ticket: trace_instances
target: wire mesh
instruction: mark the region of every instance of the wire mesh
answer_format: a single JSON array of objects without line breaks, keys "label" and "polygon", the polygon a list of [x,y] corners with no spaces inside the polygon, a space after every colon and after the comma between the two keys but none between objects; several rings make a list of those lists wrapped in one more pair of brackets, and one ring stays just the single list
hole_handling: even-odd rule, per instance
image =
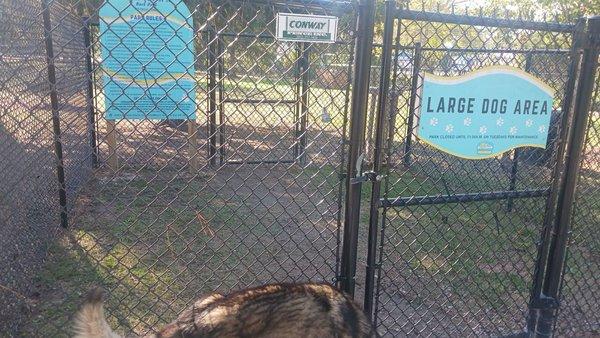
[{"label": "wire mesh", "polygon": [[[102,285],[109,293],[107,311],[110,323],[121,330],[141,334],[160,328],[203,293],[216,291],[227,292],[252,285],[278,281],[334,281],[338,270],[338,255],[346,129],[354,43],[355,6],[354,2],[289,1],[199,1],[187,3],[194,23],[194,85],[196,120],[106,119],[111,103],[106,97],[110,81],[117,77],[107,61],[108,53],[119,53],[117,49],[134,48],[125,41],[109,50],[104,43],[99,2],[75,3],[68,7],[53,0],[50,4],[63,141],[70,228],[50,247],[45,267],[38,266],[36,291],[42,299],[34,304],[28,325],[17,327],[18,335],[68,335],[69,321],[85,290],[92,285]],[[332,44],[288,43],[275,40],[275,17],[278,12],[339,16],[338,40]],[[87,97],[86,52],[92,56],[93,97]],[[84,45],[85,24],[91,33],[89,49]],[[157,42],[152,32],[141,48]],[[117,70],[128,77],[128,68],[121,64]],[[99,156],[97,166],[92,170],[94,152]],[[96,145],[90,139],[90,131],[95,131]],[[88,114],[90,104],[94,109],[93,120]],[[128,24],[132,34],[138,34],[133,24]],[[328,64],[340,66],[331,71]],[[169,49],[169,40],[162,43]]]},{"label": "wire mesh", "polygon": [[58,232],[57,186],[55,160],[53,147],[52,114],[47,94],[48,88],[46,54],[44,42],[44,27],[40,16],[31,13],[40,13],[41,7],[38,1],[3,1],[0,5],[1,20],[0,25],[0,159],[0,171],[2,175],[0,188],[0,289],[0,332],[14,333],[37,296],[35,285],[36,277],[42,266],[47,247],[51,245]]},{"label": "wire mesh", "polygon": [[[500,336],[520,332],[526,325],[530,288],[540,239],[547,210],[547,199],[552,180],[561,119],[561,106],[569,73],[572,26],[567,25],[551,28],[551,24],[541,23],[535,29],[507,17],[483,17],[481,13],[468,13],[449,17],[442,12],[412,11],[405,9],[398,11],[396,47],[393,51],[390,113],[385,115],[392,134],[387,139],[385,192],[382,201],[382,230],[375,321],[380,333],[385,336],[422,335],[445,336],[482,335]],[[419,109],[420,85],[413,82],[414,70],[445,76],[456,76],[488,65],[507,65],[523,69],[540,78],[556,90],[552,124],[546,150],[523,149],[490,159],[473,161],[451,156],[428,146],[415,137],[417,118],[411,118],[411,113]],[[516,190],[537,191],[540,197],[519,199],[486,200],[486,192],[503,192]],[[430,196],[446,196],[450,198],[458,194],[471,194],[471,201],[440,203],[431,203]],[[505,123],[499,116],[495,123]],[[385,203],[401,205],[387,207]],[[465,119],[464,123],[478,123]]]},{"label": "wire mesh", "polygon": [[[111,326],[137,334],[149,333],[169,321],[204,292],[224,292],[273,281],[335,281],[340,275],[339,251],[345,193],[349,116],[359,1],[289,0],[185,0],[193,26],[193,82],[195,119],[109,119],[105,114],[115,106],[107,97],[111,82],[121,76],[135,77],[123,63],[111,69],[110,54],[129,50],[133,56],[124,63],[137,62],[133,42],[142,35],[141,48],[172,48],[172,41],[159,41],[157,31],[143,32],[121,12],[115,19],[125,21],[129,36],[110,48],[105,44],[107,20],[99,15],[100,6],[111,6],[111,1],[7,0],[0,2],[0,305],[0,331],[10,336],[69,336],[70,319],[86,289],[97,284],[108,290],[107,312]],[[552,214],[546,202],[557,160],[563,103],[571,60],[572,26],[515,19],[421,11],[397,20],[394,46],[382,46],[377,27],[366,115],[365,161],[372,161],[374,136],[388,131],[384,162],[387,169],[383,202],[374,320],[382,336],[429,335],[505,335],[522,331],[527,319],[530,288],[544,220]],[[418,91],[413,77],[422,71],[447,76],[459,75],[487,65],[511,65],[536,75],[557,91],[547,150],[524,148],[496,158],[477,161],[459,159],[429,148],[415,137],[415,119],[409,119]],[[600,106],[596,84],[568,260],[556,333],[564,336],[599,332],[597,289],[598,213],[598,179]],[[282,42],[276,39],[275,23],[277,12],[339,16],[338,40],[332,44]],[[375,119],[379,89],[381,55],[386,47],[394,48],[386,130],[376,130]],[[489,192],[532,190],[539,197],[437,204],[426,204],[427,197],[466,193],[481,197]],[[61,230],[57,166],[64,168],[69,229]],[[361,218],[356,299],[362,296],[367,227]],[[61,158],[55,148],[51,91],[57,94],[54,112],[60,127]],[[50,34],[54,57],[47,61],[45,34]],[[368,209],[369,187],[364,188],[362,209]],[[139,98],[130,98],[133,110],[144,105]],[[48,61],[56,68],[55,79],[50,80]],[[42,12],[47,7],[50,25],[45,27]],[[174,52],[171,60],[159,60],[171,65],[180,58]],[[181,101],[166,113],[178,114]],[[152,94],[146,79],[144,95]],[[403,206],[385,205],[402,200]]]},{"label": "wire mesh", "polygon": [[80,189],[89,180],[92,173],[92,152],[93,148],[88,137],[94,128],[88,117],[88,109],[91,102],[86,91],[89,78],[86,66],[86,49],[81,15],[76,4],[65,0],[56,0],[48,3],[50,17],[54,56],[53,63],[56,70],[56,91],[58,95],[58,106],[61,129],[60,139],[63,149],[63,164],[65,171],[65,186],[67,191],[68,205],[73,205]]},{"label": "wire mesh", "polygon": [[572,227],[567,256],[566,271],[564,272],[560,307],[555,329],[556,335],[573,336],[579,336],[600,333],[600,300],[598,294],[598,290],[600,271],[600,263],[598,256],[600,245],[600,232],[598,228],[600,212],[600,186],[599,181],[600,159],[600,77],[597,73],[595,83],[595,88],[589,113],[589,121],[584,153],[578,180],[575,207],[572,217]]}]

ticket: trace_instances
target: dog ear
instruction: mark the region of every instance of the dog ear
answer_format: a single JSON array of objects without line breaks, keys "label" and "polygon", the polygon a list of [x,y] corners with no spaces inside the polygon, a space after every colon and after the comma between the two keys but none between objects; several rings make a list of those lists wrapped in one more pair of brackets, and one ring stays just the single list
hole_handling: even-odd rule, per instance
[{"label": "dog ear", "polygon": [[105,295],[105,293],[103,289],[97,286],[93,286],[87,293],[85,297],[85,303],[91,304],[95,304],[102,303],[104,299]]},{"label": "dog ear", "polygon": [[103,305],[104,292],[102,288],[96,287],[92,287],[85,297],[85,300],[81,307],[73,319],[73,337],[78,338],[97,338],[101,337],[108,338],[112,338],[123,337],[116,333],[111,329],[104,316]]}]

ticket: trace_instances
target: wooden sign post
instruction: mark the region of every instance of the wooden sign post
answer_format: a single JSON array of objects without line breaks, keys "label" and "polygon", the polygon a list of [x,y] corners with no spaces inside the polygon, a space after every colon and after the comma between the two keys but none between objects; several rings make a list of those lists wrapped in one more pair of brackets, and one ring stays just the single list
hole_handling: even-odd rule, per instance
[{"label": "wooden sign post", "polygon": [[99,12],[99,32],[102,55],[103,93],[105,98],[107,129],[107,141],[109,150],[108,163],[111,169],[118,170],[116,120],[187,120],[190,157],[190,170],[197,171],[197,136],[195,91],[196,85],[194,65],[195,57],[193,19],[188,7],[182,0],[156,1],[139,1],[105,0]]},{"label": "wooden sign post", "polygon": [[197,173],[199,169],[199,164],[198,162],[199,158],[197,131],[198,131],[197,124],[195,119],[189,119],[188,122],[188,141],[189,163],[189,169],[191,174]]},{"label": "wooden sign post", "polygon": [[106,139],[107,141],[108,153],[108,157],[107,162],[110,169],[114,171],[118,171],[119,162],[118,164],[117,145],[117,141],[116,120],[106,120],[107,135]]}]

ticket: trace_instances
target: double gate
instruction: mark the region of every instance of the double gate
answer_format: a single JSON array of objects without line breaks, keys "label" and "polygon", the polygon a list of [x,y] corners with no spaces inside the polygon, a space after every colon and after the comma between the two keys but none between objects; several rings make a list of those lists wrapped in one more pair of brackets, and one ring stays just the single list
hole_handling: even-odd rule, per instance
[{"label": "double gate", "polygon": [[[502,336],[520,334],[552,335],[559,306],[560,291],[574,200],[574,193],[583,150],[588,116],[595,114],[592,96],[598,58],[599,19],[581,20],[575,25],[520,20],[396,8],[394,1],[386,1],[378,105],[375,125],[372,166],[363,170],[360,154],[356,161],[350,148],[349,170],[355,177],[349,179],[346,209],[345,239],[342,262],[351,262],[357,255],[352,251],[359,231],[359,210],[368,211],[369,222],[364,305],[380,332],[386,335]],[[423,72],[446,76],[457,76],[488,65],[505,65],[520,68],[546,82],[556,93],[546,150],[520,148],[498,157],[484,160],[464,160],[431,148],[416,137]],[[586,313],[580,317],[563,317],[558,324],[559,332],[577,332],[576,322],[593,323],[594,314]],[[360,208],[360,186],[371,181],[369,207]],[[350,293],[354,291],[354,282],[345,277],[343,264],[341,286]],[[572,257],[574,265],[583,264],[582,257]],[[589,266],[588,277],[597,282],[593,275],[595,268]],[[355,125],[357,133],[364,132],[364,125]],[[594,125],[589,125],[588,137],[593,137]],[[357,65],[357,77],[361,75],[361,66]],[[349,272],[356,268],[350,263]]]}]

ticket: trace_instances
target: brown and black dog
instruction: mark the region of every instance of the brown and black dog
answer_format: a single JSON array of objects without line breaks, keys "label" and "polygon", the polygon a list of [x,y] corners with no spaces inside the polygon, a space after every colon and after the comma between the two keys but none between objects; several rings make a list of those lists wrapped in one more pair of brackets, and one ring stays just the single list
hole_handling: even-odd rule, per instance
[{"label": "brown and black dog", "polygon": [[[213,293],[198,300],[175,320],[156,333],[146,336],[159,338],[192,337],[346,337],[376,337],[377,335],[371,324],[358,305],[348,296],[328,284],[308,283],[304,284],[275,284],[242,290],[226,295]],[[113,338],[122,337],[111,329],[104,317],[102,301],[102,289],[93,289],[88,295],[85,303],[75,317],[74,332],[76,338]]]}]

